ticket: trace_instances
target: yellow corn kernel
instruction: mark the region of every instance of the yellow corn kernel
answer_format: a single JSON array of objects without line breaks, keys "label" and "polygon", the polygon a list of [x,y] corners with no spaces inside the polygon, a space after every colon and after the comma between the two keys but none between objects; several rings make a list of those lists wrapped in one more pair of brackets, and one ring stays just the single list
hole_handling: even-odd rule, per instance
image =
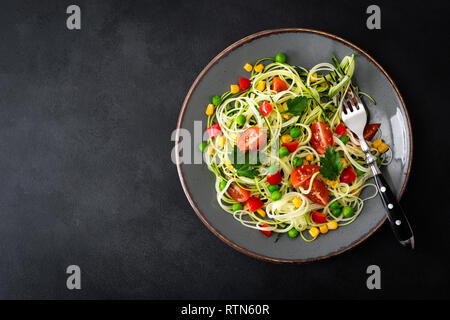
[{"label": "yellow corn kernel", "polygon": [[263,71],[264,67],[262,64],[259,64],[255,66],[254,69],[255,72],[259,72],[258,73]]},{"label": "yellow corn kernel", "polygon": [[327,224],[324,224],[319,226],[320,233],[325,234],[328,232],[328,228]]},{"label": "yellow corn kernel", "polygon": [[295,197],[292,202],[293,202],[293,203],[296,208],[300,208],[303,202],[301,198],[299,197]]},{"label": "yellow corn kernel", "polygon": [[215,151],[214,147],[210,146],[209,146],[207,151],[209,155],[214,155]]},{"label": "yellow corn kernel", "polygon": [[289,120],[292,116],[289,114],[282,114],[282,116],[285,120]]},{"label": "yellow corn kernel", "polygon": [[225,164],[229,170],[233,171],[234,169],[234,168],[231,163],[227,158],[225,161]]},{"label": "yellow corn kernel", "polygon": [[305,158],[306,160],[310,162],[314,160],[314,156],[312,154],[308,154]]},{"label": "yellow corn kernel", "polygon": [[328,84],[326,82],[322,82],[321,85],[323,87],[328,87]]},{"label": "yellow corn kernel", "polygon": [[311,82],[316,82],[318,79],[317,73],[313,73],[310,78]]},{"label": "yellow corn kernel", "polygon": [[284,102],[282,105],[282,111],[286,111],[287,109],[287,102]]},{"label": "yellow corn kernel", "polygon": [[332,180],[327,179],[323,177],[322,176],[322,180],[328,185],[332,188],[334,189],[339,185],[339,181],[337,179],[332,181]]},{"label": "yellow corn kernel", "polygon": [[348,167],[348,163],[345,158],[341,158],[340,161],[341,162],[343,163],[343,169],[347,168]]},{"label": "yellow corn kernel", "polygon": [[303,165],[307,165],[310,163],[306,160],[304,160],[302,164]]},{"label": "yellow corn kernel", "polygon": [[311,227],[309,231],[309,234],[314,238],[316,238],[319,234],[319,229],[316,227]]},{"label": "yellow corn kernel", "polygon": [[260,81],[258,84],[256,89],[259,91],[264,91],[266,86],[266,82],[264,81]]},{"label": "yellow corn kernel", "polygon": [[383,143],[377,147],[377,150],[381,153],[385,153],[389,148],[390,147],[386,144]]},{"label": "yellow corn kernel", "polygon": [[263,217],[267,216],[266,215],[266,212],[262,209],[261,208],[256,211]]},{"label": "yellow corn kernel", "polygon": [[360,189],[356,189],[351,192],[351,193],[358,197],[360,194],[361,190]]},{"label": "yellow corn kernel", "polygon": [[244,65],[244,69],[248,72],[251,72],[253,68],[253,66],[251,64],[247,63]]},{"label": "yellow corn kernel", "polygon": [[292,142],[293,138],[288,134],[286,134],[281,137],[281,142],[283,143],[287,143]]},{"label": "yellow corn kernel", "polygon": [[327,225],[328,229],[330,230],[334,230],[338,228],[338,224],[336,220],[332,220],[328,222]]},{"label": "yellow corn kernel", "polygon": [[224,146],[226,142],[226,137],[224,136],[220,136],[216,138],[216,143],[217,147],[221,147],[220,148]]},{"label": "yellow corn kernel", "polygon": [[233,95],[234,94],[239,92],[239,85],[233,84],[230,86],[230,91]]},{"label": "yellow corn kernel", "polygon": [[208,105],[205,112],[207,114],[205,115],[211,116],[214,112],[214,105],[212,104],[208,104]]},{"label": "yellow corn kernel", "polygon": [[377,148],[383,143],[382,140],[383,139],[378,139],[374,141],[373,140],[372,146],[373,148]]}]

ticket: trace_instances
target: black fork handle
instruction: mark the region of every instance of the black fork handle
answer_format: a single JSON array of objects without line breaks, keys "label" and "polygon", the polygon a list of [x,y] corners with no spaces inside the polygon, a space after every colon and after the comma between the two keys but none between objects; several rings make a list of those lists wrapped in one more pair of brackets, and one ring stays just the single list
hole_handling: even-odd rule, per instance
[{"label": "black fork handle", "polygon": [[374,175],[375,182],[378,188],[379,193],[386,211],[387,216],[394,234],[400,243],[404,246],[409,246],[414,249],[414,239],[412,230],[408,220],[405,215],[403,210],[385,179],[381,173]]}]

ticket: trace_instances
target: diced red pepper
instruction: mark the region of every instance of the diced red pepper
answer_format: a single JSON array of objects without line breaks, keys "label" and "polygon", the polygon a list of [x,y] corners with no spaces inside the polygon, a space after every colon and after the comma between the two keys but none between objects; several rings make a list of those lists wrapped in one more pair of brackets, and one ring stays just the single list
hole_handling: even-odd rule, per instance
[{"label": "diced red pepper", "polygon": [[245,78],[241,78],[240,77],[239,82],[240,91],[248,89],[251,85],[251,83],[249,79]]},{"label": "diced red pepper", "polygon": [[270,185],[275,185],[279,184],[282,180],[281,172],[279,171],[274,174],[270,175],[267,176],[267,180]]},{"label": "diced red pepper", "polygon": [[253,212],[259,209],[264,205],[263,201],[256,197],[252,196],[247,201],[247,202],[249,209],[250,212]]},{"label": "diced red pepper", "polygon": [[[269,230],[258,230],[265,235],[265,236],[270,237],[271,233],[271,231]],[[262,225],[260,226],[262,227],[269,227],[265,224],[264,224]]]},{"label": "diced red pepper", "polygon": [[337,135],[341,135],[341,136],[345,134],[346,134],[346,129],[343,123],[341,123],[336,127],[335,132]]},{"label": "diced red pepper", "polygon": [[294,152],[297,148],[299,144],[299,142],[297,141],[293,141],[293,142],[282,144],[282,146],[286,147],[290,153]]},{"label": "diced red pepper", "polygon": [[213,138],[222,134],[222,132],[219,124],[215,124],[211,126],[207,129],[207,130],[210,137]]},{"label": "diced red pepper", "polygon": [[273,109],[272,105],[266,101],[265,101],[260,105],[259,109],[263,116],[265,117],[269,115],[272,111]]},{"label": "diced red pepper", "polygon": [[326,214],[316,211],[312,213],[311,218],[313,221],[314,222],[320,224],[325,223],[327,222],[326,215]]},{"label": "diced red pepper", "polygon": [[353,182],[356,178],[357,177],[357,173],[354,171],[352,167],[348,167],[344,169],[341,174],[340,181],[344,183],[349,183]]},{"label": "diced red pepper", "polygon": [[273,90],[277,92],[279,92],[284,91],[288,89],[286,82],[281,79],[277,77],[274,77],[272,81]]}]

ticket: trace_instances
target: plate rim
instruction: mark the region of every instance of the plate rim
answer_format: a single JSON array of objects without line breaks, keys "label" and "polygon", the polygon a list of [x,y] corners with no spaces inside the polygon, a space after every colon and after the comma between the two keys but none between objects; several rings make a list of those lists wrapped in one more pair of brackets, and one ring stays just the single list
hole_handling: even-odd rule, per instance
[{"label": "plate rim", "polygon": [[411,121],[403,98],[394,82],[381,65],[371,56],[366,52],[354,44],[338,36],[326,32],[313,29],[301,28],[282,28],[265,30],[247,36],[235,42],[223,50],[206,65],[196,78],[190,88],[183,102],[177,121],[175,141],[175,150],[176,164],[179,177],[183,190],[191,206],[196,214],[211,232],[228,245],[240,252],[257,259],[276,263],[297,264],[308,263],[328,259],[343,253],[355,247],[360,244],[376,232],[384,223],[387,219],[386,216],[370,231],[352,244],[338,251],[320,257],[304,259],[286,259],[269,257],[252,251],[240,246],[226,237],[211,224],[202,213],[193,199],[185,181],[179,157],[179,145],[181,124],[186,109],[191,96],[198,84],[207,72],[221,59],[239,47],[256,39],[271,35],[283,33],[309,33],[327,37],[340,42],[356,51],[364,56],[378,68],[383,73],[394,89],[400,101],[406,117],[409,135],[409,155],[408,166],[405,179],[397,199],[400,200],[404,193],[409,179],[411,169],[413,153],[413,139]]}]

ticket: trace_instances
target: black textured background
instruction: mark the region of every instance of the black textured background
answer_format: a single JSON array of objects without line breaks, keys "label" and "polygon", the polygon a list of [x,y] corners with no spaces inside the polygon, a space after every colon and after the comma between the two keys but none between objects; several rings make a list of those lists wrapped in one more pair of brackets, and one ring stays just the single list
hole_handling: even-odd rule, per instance
[{"label": "black textured background", "polygon": [[[160,299],[183,298],[291,298],[450,298],[450,233],[448,171],[448,76],[448,11],[443,1],[259,1],[72,1],[1,1],[0,6],[0,298],[149,298]],[[397,245],[387,224],[360,246],[330,260],[304,265],[276,265],[247,257],[224,244],[203,226],[189,205],[180,186],[175,166],[169,159],[173,144],[171,137],[183,99],[198,73],[221,50],[245,36],[263,30],[281,27],[308,27],[333,33],[358,45],[372,55],[391,74],[406,102],[414,130],[414,157],[412,173],[402,203],[415,230],[417,250],[411,252]],[[382,273],[382,290],[367,291],[365,269],[370,264],[380,265]],[[82,30],[69,32],[66,27],[66,6],[78,4],[82,11]],[[67,291],[65,268],[72,264],[80,265],[82,272],[82,290]],[[381,5],[383,29],[371,31],[366,28],[366,7],[371,4]]]}]

